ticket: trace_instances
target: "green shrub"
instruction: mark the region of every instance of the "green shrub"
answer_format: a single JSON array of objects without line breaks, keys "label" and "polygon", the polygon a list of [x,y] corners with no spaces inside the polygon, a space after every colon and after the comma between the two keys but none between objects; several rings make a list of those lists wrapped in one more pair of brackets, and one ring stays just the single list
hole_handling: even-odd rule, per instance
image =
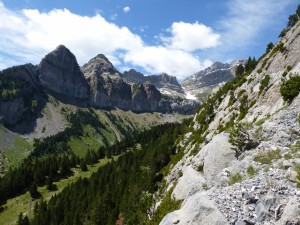
[{"label": "green shrub", "polygon": [[238,123],[237,125],[233,126],[229,134],[229,143],[230,143],[234,146],[233,148],[236,152],[236,156],[238,157],[241,153],[247,150],[254,148],[259,144],[258,141],[252,139],[249,134],[248,131],[250,127],[249,128],[249,124],[244,124]]},{"label": "green shrub", "polygon": [[233,173],[230,177],[230,179],[228,183],[230,185],[241,182],[243,179],[242,175],[238,173],[234,174]]},{"label": "green shrub", "polygon": [[282,75],[284,77],[288,74],[287,70],[286,72],[285,70]]},{"label": "green shrub", "polygon": [[251,177],[252,177],[256,174],[256,170],[254,169],[252,165],[250,165],[247,169],[247,174]]},{"label": "green shrub", "polygon": [[[262,69],[258,69],[257,72],[259,75],[262,71]],[[263,67],[262,66],[262,68],[263,68]]]},{"label": "green shrub", "polygon": [[263,119],[259,119],[255,124],[255,125],[260,126],[265,122],[267,118],[261,118]]},{"label": "green shrub", "polygon": [[254,156],[254,161],[259,162],[262,164],[271,164],[272,162],[272,160],[279,159],[281,158],[280,150],[278,148],[277,150],[269,151],[261,154],[255,157]]},{"label": "green shrub", "polygon": [[202,186],[203,190],[208,190],[209,189],[207,184],[205,183],[203,183]]},{"label": "green shrub", "polygon": [[284,29],[283,29],[278,37],[281,38],[283,38],[290,29],[286,28]]},{"label": "green shrub", "polygon": [[285,154],[284,157],[286,160],[291,159],[292,159],[292,155],[290,154]]},{"label": "green shrub", "polygon": [[267,87],[271,78],[270,75],[267,75],[261,80],[259,90],[259,94],[261,94],[263,90]]},{"label": "green shrub", "polygon": [[283,53],[286,49],[286,48],[283,43],[280,43],[278,46],[278,50]]},{"label": "green shrub", "polygon": [[244,89],[240,90],[237,96],[239,98],[245,93],[247,92],[245,91],[247,90]]},{"label": "green shrub", "polygon": [[293,67],[290,65],[289,64],[286,68],[288,72],[292,70]]},{"label": "green shrub", "polygon": [[285,80],[281,83],[280,92],[282,96],[285,101],[291,101],[299,94],[300,90],[300,76],[298,75],[294,75],[296,76],[291,76],[289,80]]},{"label": "green shrub", "polygon": [[247,82],[247,84],[250,84],[254,79],[255,78],[250,78]]},{"label": "green shrub", "polygon": [[299,187],[300,189],[300,164],[298,164],[295,166],[295,170],[297,173],[296,179],[298,179],[296,181],[298,189]]}]

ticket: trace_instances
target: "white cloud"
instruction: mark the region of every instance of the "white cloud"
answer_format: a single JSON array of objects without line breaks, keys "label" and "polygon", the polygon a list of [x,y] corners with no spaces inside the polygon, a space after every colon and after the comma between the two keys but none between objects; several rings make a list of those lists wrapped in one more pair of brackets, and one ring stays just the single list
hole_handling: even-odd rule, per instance
[{"label": "white cloud", "polygon": [[132,50],[140,48],[145,44],[139,36],[134,34],[126,27],[120,27],[107,21],[98,14],[92,17],[81,16],[74,14],[67,10],[53,10],[47,13],[43,13],[36,10],[23,10],[19,12],[13,12],[0,5],[0,48],[3,53],[12,54],[22,63],[28,62],[37,63],[43,55],[54,49],[60,44],[66,45],[76,56],[80,64],[87,62],[92,57],[100,53],[111,55],[118,50]]},{"label": "white cloud", "polygon": [[123,8],[123,12],[126,13],[128,13],[130,11],[130,7],[128,6],[127,6]]},{"label": "white cloud", "polygon": [[171,37],[167,37],[163,36],[161,38],[169,48],[182,50],[186,51],[191,52],[198,50],[214,47],[220,44],[220,35],[215,33],[211,28],[197,22],[193,23],[178,22],[174,22],[169,29],[170,33],[171,33]]},{"label": "white cloud", "polygon": [[124,61],[135,65],[142,66],[148,73],[153,74],[157,74],[163,72],[173,75],[177,76],[180,80],[196,72],[209,66],[212,62],[207,60],[203,64],[196,57],[189,53],[185,52],[181,50],[169,49],[165,47],[161,46],[148,46],[136,51],[132,51],[125,55]]},{"label": "white cloud", "polygon": [[[104,53],[113,64],[122,68],[133,66],[143,67],[146,72],[153,74],[164,72],[177,76],[181,79],[198,71],[208,66],[211,62],[207,61],[202,62],[193,54],[186,51],[199,48],[204,45],[202,44],[182,45],[184,40],[189,41],[188,37],[181,35],[175,24],[182,25],[181,22],[173,24],[174,29],[173,36],[169,37],[172,42],[169,46],[163,43],[152,46],[146,45],[140,36],[131,32],[127,27],[120,27],[113,23],[108,21],[99,14],[91,17],[78,15],[73,13],[66,9],[55,9],[48,12],[42,12],[38,10],[30,10],[26,9],[18,11],[13,11],[6,8],[0,0],[0,69],[17,64],[30,63],[37,64],[43,56],[54,49],[59,45],[62,44],[69,48],[75,55],[80,65],[82,65],[87,62],[93,57],[100,53]],[[211,33],[215,36],[210,28],[203,28],[204,25],[196,23],[189,25],[197,29],[199,25],[207,34]],[[193,40],[196,36],[191,33]],[[189,27],[187,23],[182,27]],[[206,43],[205,46],[213,45]]]}]

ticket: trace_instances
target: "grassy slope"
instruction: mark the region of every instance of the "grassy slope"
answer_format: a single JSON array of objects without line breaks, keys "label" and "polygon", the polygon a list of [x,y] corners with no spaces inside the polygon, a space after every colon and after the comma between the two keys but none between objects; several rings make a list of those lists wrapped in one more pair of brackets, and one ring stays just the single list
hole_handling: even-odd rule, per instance
[{"label": "grassy slope", "polygon": [[14,166],[16,165],[23,159],[27,156],[32,148],[32,143],[29,142],[20,136],[11,132],[5,128],[5,127],[0,124],[0,151],[8,161],[1,157],[0,162],[2,161],[4,165],[5,170],[6,169],[10,166]]},{"label": "grassy slope", "polygon": [[[15,224],[19,214],[24,213],[30,217],[35,203],[40,200],[33,200],[32,202],[29,192],[28,192],[15,198],[8,200],[4,207],[4,211],[0,213],[0,224],[7,225]],[[53,183],[57,185],[57,190],[51,192],[46,189],[46,186],[39,187],[38,190],[41,194],[44,200],[50,200],[51,196],[60,192],[67,186],[72,183],[76,182],[80,178],[89,178],[93,173],[97,171],[99,167],[103,166],[108,163],[112,159],[104,159],[99,161],[99,163],[93,165],[88,167],[88,171],[83,172],[78,168],[73,168],[74,175]],[[118,159],[117,155],[114,160]]]}]

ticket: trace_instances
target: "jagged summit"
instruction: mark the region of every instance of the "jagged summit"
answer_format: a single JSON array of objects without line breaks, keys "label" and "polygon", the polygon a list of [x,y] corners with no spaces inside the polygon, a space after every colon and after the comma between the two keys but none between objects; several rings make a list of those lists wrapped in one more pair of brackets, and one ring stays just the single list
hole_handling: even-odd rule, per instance
[{"label": "jagged summit", "polygon": [[101,75],[104,73],[110,74],[112,75],[116,75],[120,76],[121,74],[113,65],[107,58],[106,56],[102,54],[98,54],[96,57],[92,58],[89,62],[82,66],[82,68],[81,68],[86,77],[90,77],[92,75]]},{"label": "jagged summit", "polygon": [[177,78],[166,73],[162,73],[159,75],[150,75],[146,76],[143,74],[133,69],[124,72],[124,78],[129,81],[131,82],[138,83],[143,83],[150,82],[156,86],[161,92],[162,93],[171,96],[178,96],[184,98],[184,93],[180,84],[178,83]]},{"label": "jagged summit", "polygon": [[81,71],[75,56],[70,50],[63,45],[59,45],[55,50],[47,54],[41,61],[38,67],[39,77],[43,86],[50,92],[58,97],[63,97],[74,100],[75,99],[82,99],[87,100],[89,96],[89,89],[86,81],[82,72]]},{"label": "jagged summit", "polygon": [[226,63],[216,62],[209,67],[205,69],[198,72],[182,81],[181,85],[185,91],[185,92],[197,97],[200,100],[206,97],[211,93],[219,88],[223,84],[230,81],[234,78],[237,66],[241,64],[244,65],[246,64],[247,60],[241,59],[239,60],[235,60],[230,63]]}]

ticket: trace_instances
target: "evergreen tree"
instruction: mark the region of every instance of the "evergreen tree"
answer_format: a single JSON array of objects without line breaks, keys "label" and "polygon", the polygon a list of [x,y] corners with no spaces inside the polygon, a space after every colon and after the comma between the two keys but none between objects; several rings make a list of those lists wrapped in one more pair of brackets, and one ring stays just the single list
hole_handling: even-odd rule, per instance
[{"label": "evergreen tree", "polygon": [[61,174],[65,176],[69,174],[70,173],[69,162],[68,158],[65,154],[61,159],[60,166],[60,174]]},{"label": "evergreen tree", "polygon": [[34,176],[34,180],[36,184],[40,185],[43,184],[44,180],[45,180],[43,175],[42,173],[42,169],[40,168],[35,168]]},{"label": "evergreen tree", "polygon": [[80,165],[81,170],[83,171],[87,171],[87,166],[85,160],[81,160]]},{"label": "evergreen tree", "polygon": [[236,70],[235,74],[236,76],[240,76],[244,74],[245,70],[243,65],[241,64],[239,64]]},{"label": "evergreen tree", "polygon": [[267,52],[269,52],[273,49],[274,45],[271,41],[267,46],[266,51]]},{"label": "evergreen tree", "polygon": [[47,190],[51,191],[56,190],[57,187],[56,186],[53,182],[53,177],[52,173],[50,174],[49,175],[47,179]]},{"label": "evergreen tree", "polygon": [[85,160],[86,164],[91,165],[92,163],[91,155],[91,151],[92,150],[88,149],[85,156]]},{"label": "evergreen tree", "polygon": [[21,212],[18,217],[17,224],[18,225],[23,225],[23,213]]},{"label": "evergreen tree", "polygon": [[97,155],[98,159],[103,159],[105,156],[105,148],[102,146],[100,146],[97,152]]},{"label": "evergreen tree", "polygon": [[39,198],[40,197],[40,193],[38,192],[36,183],[34,183],[30,186],[29,191],[29,192],[32,198],[35,199]]},{"label": "evergreen tree", "polygon": [[288,28],[292,28],[298,21],[299,19],[297,15],[298,14],[292,14],[294,15],[290,15],[289,18],[287,26]]}]

